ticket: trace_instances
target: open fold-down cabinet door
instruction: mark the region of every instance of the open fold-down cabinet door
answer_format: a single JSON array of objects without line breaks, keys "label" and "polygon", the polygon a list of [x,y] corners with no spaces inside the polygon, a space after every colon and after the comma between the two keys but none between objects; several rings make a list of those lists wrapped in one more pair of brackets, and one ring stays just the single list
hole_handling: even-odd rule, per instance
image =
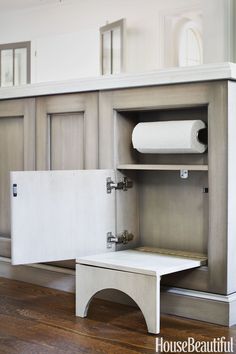
[{"label": "open fold-down cabinet door", "polygon": [[108,232],[115,233],[115,193],[107,193],[106,184],[108,176],[115,181],[115,170],[76,170],[74,171],[41,171],[11,172],[11,219],[12,241],[12,264],[22,264],[73,259],[83,256],[107,252],[107,241],[106,236]]}]

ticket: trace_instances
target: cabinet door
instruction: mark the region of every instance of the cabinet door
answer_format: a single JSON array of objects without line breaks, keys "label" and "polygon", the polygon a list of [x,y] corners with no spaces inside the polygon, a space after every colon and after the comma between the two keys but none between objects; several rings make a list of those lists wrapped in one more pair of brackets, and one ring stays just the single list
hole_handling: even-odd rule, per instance
[{"label": "cabinet door", "polygon": [[[36,122],[37,128],[36,151],[37,151],[36,160],[37,170],[66,170],[89,169],[94,169],[98,168],[98,93],[77,93],[75,94],[67,94],[37,98],[36,103]],[[66,260],[62,262],[53,263],[53,265],[74,269],[75,265],[74,260]]]},{"label": "cabinet door", "polygon": [[36,160],[37,170],[57,170],[92,169],[98,168],[98,93],[79,93],[75,94],[60,95],[37,98],[36,105],[36,128],[37,133],[36,140]]},{"label": "cabinet door", "polygon": [[[36,147],[37,154],[36,159],[37,170],[71,170],[94,169],[98,168],[98,94],[95,92],[81,93],[41,97],[37,98],[36,103],[36,122],[37,126]],[[75,262],[72,260],[64,260],[66,261],[53,263],[53,265],[75,269]]]},{"label": "cabinet door", "polygon": [[21,99],[17,100],[0,101],[0,105],[0,256],[7,257],[11,257],[11,236],[10,217],[9,172],[12,170],[35,170],[35,99]]},{"label": "cabinet door", "polygon": [[76,171],[48,171],[26,172],[11,172],[11,183],[14,188],[11,194],[12,230],[12,264],[21,264],[73,259],[79,256],[95,254],[107,251],[106,236],[108,232],[115,233],[115,193],[108,194],[106,190],[106,181],[107,177],[115,178],[114,170],[80,170]]}]

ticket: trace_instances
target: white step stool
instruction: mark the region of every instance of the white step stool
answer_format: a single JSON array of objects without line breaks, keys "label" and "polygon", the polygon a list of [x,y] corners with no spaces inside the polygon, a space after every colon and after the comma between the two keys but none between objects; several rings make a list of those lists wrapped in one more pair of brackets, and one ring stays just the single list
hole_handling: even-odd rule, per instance
[{"label": "white step stool", "polygon": [[137,250],[129,250],[114,252],[84,257],[77,259],[76,270],[76,315],[80,317],[86,317],[89,304],[95,294],[104,289],[117,289],[127,294],[134,300],[141,310],[146,321],[148,332],[155,334],[160,333],[160,284],[161,276],[172,273],[201,266],[207,260],[202,258],[191,259],[182,257]]}]

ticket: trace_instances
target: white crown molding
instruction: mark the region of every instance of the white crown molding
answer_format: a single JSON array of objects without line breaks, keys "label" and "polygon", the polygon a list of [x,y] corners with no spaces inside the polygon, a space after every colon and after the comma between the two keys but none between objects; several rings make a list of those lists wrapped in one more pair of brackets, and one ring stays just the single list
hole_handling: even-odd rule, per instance
[{"label": "white crown molding", "polygon": [[137,74],[125,74],[109,76],[102,76],[69,80],[65,81],[38,83],[15,87],[0,89],[0,100],[14,98],[33,97],[47,95],[81,92],[115,89],[162,85],[171,84],[219,80],[236,80],[236,64],[226,62],[226,63],[206,64],[197,66],[178,68],[173,68],[163,69],[155,71]]}]

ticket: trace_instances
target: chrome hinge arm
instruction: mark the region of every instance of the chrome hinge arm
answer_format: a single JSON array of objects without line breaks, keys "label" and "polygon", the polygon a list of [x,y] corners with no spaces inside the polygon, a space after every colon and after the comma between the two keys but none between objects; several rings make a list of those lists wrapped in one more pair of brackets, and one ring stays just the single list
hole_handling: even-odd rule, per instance
[{"label": "chrome hinge arm", "polygon": [[111,178],[109,176],[106,181],[106,185],[107,193],[111,193],[113,189],[117,190],[121,190],[126,191],[133,186],[133,182],[131,181],[126,177],[123,178],[123,180],[117,183],[113,182]]},{"label": "chrome hinge arm", "polygon": [[125,231],[121,234],[116,236],[111,233],[113,232],[108,232],[107,235],[107,248],[111,248],[112,246],[112,244],[126,244],[131,241],[133,240],[134,236],[131,232],[130,234],[127,230],[123,230]]}]

